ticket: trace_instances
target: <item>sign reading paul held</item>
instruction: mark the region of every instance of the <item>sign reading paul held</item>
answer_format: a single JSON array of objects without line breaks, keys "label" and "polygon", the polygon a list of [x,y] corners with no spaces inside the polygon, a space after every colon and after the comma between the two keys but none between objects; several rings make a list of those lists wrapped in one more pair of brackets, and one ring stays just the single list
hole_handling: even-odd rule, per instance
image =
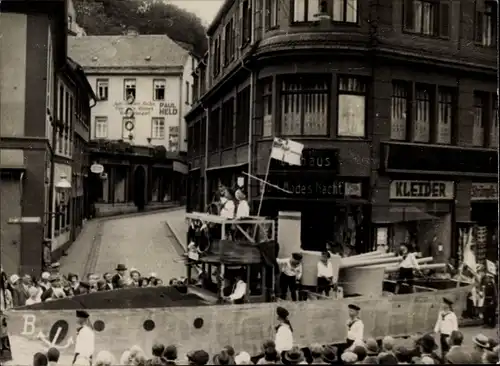
[{"label": "sign reading paul held", "polygon": [[455,195],[454,181],[430,181],[398,180],[390,181],[390,200],[453,200]]}]

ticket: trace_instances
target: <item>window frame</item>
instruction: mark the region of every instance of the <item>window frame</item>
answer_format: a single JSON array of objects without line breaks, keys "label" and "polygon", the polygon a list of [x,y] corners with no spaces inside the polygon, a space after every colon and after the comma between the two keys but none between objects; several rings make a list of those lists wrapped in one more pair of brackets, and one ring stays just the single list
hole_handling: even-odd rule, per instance
[{"label": "window frame", "polygon": [[[436,101],[436,115],[435,120],[434,127],[431,126],[431,143],[439,145],[449,146],[454,144],[454,137],[456,121],[456,99],[457,101],[456,89],[444,86],[438,86],[437,90]],[[449,107],[449,142],[443,142],[439,141],[439,136],[440,134],[439,129],[441,122],[441,107],[445,105]],[[443,101],[442,98],[446,94],[450,97],[449,101]]]},{"label": "window frame", "polygon": [[251,39],[252,25],[252,9],[250,0],[243,0],[241,4],[242,8],[241,27],[241,48],[243,48],[250,43]]},{"label": "window frame", "polygon": [[221,48],[220,44],[221,40],[221,36],[219,34],[214,40],[214,47],[213,68],[213,77],[215,78],[220,75],[221,69]]},{"label": "window frame", "polygon": [[[109,98],[109,79],[107,78],[99,78],[97,79],[96,80],[96,89],[99,102],[100,101],[107,101]],[[105,97],[102,97],[101,94],[101,89],[104,90],[105,90]],[[105,83],[106,85],[104,86],[100,85],[101,83]]]},{"label": "window frame", "polygon": [[[391,126],[390,139],[393,141],[408,141],[410,131],[409,126],[411,126],[411,83],[401,80],[393,80],[392,83],[391,106]],[[405,108],[405,113],[406,115],[404,119],[404,129],[405,127],[404,135],[402,139],[393,137],[392,131],[393,125],[393,113],[396,108],[394,103],[395,99],[404,100]],[[396,89],[403,90],[405,95],[403,96],[396,95]]]},{"label": "window frame", "polygon": [[[154,140],[165,140],[166,136],[166,130],[165,117],[152,117],[151,120],[151,139]],[[155,135],[155,130],[159,131],[163,130],[163,136],[159,136]],[[158,122],[158,126],[154,125]],[[163,126],[163,129],[159,128],[159,127]]]},{"label": "window frame", "polygon": [[280,5],[278,0],[264,0],[264,10],[265,14],[264,19],[264,27],[265,31],[275,30],[279,28],[279,13]]},{"label": "window frame", "polygon": [[[436,96],[432,92],[434,86],[429,84],[423,83],[415,83],[415,89],[413,101],[415,112],[413,115],[410,134],[411,134],[411,141],[409,141],[413,143],[428,144],[432,144],[433,130],[433,125],[436,119],[433,112],[435,110],[436,100]],[[417,118],[417,114],[419,111],[419,102],[424,102],[429,101],[428,112],[428,136],[427,141],[416,141],[416,133],[415,133]],[[422,91],[428,93],[428,99],[420,98],[418,93]]]},{"label": "window frame", "polygon": [[[359,10],[360,0],[354,0],[356,3],[356,14],[355,21],[347,21],[347,12],[349,5],[350,7],[349,1],[351,0],[332,0],[326,4],[328,13],[331,17],[332,21],[336,24],[348,24],[355,25],[359,24],[360,15]],[[335,20],[335,7],[334,2],[342,1],[343,9],[342,20]],[[320,4],[320,12],[321,10],[321,5],[324,4]]]},{"label": "window frame", "polygon": [[[369,84],[366,76],[362,76],[354,75],[350,75],[338,75],[337,80],[337,89],[336,102],[337,106],[336,121],[336,135],[338,138],[349,139],[366,139],[368,135],[368,128],[367,117],[368,113],[369,91]],[[340,95],[355,96],[360,96],[364,97],[364,114],[363,135],[360,136],[356,135],[345,135],[340,133]],[[364,86],[364,91],[357,91],[341,90],[341,82],[343,78],[352,79],[356,80],[360,85]]]},{"label": "window frame", "polygon": [[249,85],[243,89],[239,91],[236,96],[236,114],[235,139],[235,145],[237,146],[244,145],[249,143],[249,135],[250,113],[250,109],[251,95]]},{"label": "window frame", "polygon": [[[403,32],[422,37],[438,38],[449,39],[450,35],[450,19],[451,5],[450,0],[404,0],[402,3],[403,14],[402,21],[403,19],[402,26]],[[415,9],[414,7],[416,1],[422,3],[421,11],[422,13],[424,8],[423,6],[425,3],[432,4],[434,11],[434,18],[432,22],[432,31],[430,34],[423,32],[423,24],[425,17],[421,16],[421,31],[417,31],[415,25]],[[408,9],[411,9],[410,13]]]},{"label": "window frame", "polygon": [[220,149],[220,122],[221,110],[220,106],[218,106],[210,111],[209,129],[208,138],[208,153],[217,153]]},{"label": "window frame", "polygon": [[[154,79],[153,80],[153,101],[165,101],[166,99],[166,79],[164,78],[156,78]],[[157,95],[157,91],[160,91],[163,90],[163,98],[162,98]]]},{"label": "window frame", "polygon": [[[493,48],[497,46],[498,26],[498,20],[496,16],[498,9],[498,3],[494,1],[486,0],[475,0],[474,37],[475,44],[481,47],[489,48]],[[483,43],[484,39],[484,35],[483,30],[485,18],[489,16],[491,24],[489,37],[492,43],[487,44]],[[491,5],[491,9],[488,11],[485,9]]]},{"label": "window frame", "polygon": [[[125,78],[123,82],[124,100],[127,101],[128,93],[128,89],[134,90],[133,91],[133,96],[134,102],[137,98],[137,80],[134,78]],[[132,85],[132,83],[130,87],[127,87],[127,82],[133,83],[133,88],[131,87]]]},{"label": "window frame", "polygon": [[[480,91],[474,91],[473,103],[474,115],[472,137],[471,145],[475,147],[486,147],[486,136],[488,116],[488,97],[486,92]],[[480,139],[480,143],[478,144],[475,143],[475,138],[474,131],[477,117],[477,113],[480,109],[481,113],[480,120],[482,130],[482,134]]]},{"label": "window frame", "polygon": [[[109,134],[108,127],[108,117],[106,116],[95,116],[94,119],[94,138],[97,139],[107,139]],[[97,128],[98,122],[103,123],[106,128],[105,130],[106,130],[105,136],[98,136],[97,133],[98,129]]]},{"label": "window frame", "polygon": [[[262,129],[262,137],[273,137],[275,129],[274,121],[273,100],[273,96],[274,86],[273,77],[268,77],[268,78],[261,80],[262,86],[262,122],[263,120]],[[270,116],[271,122],[269,134],[266,134],[266,124],[265,120],[266,116]]]},{"label": "window frame", "polygon": [[235,49],[234,44],[235,40],[234,17],[231,18],[224,27],[224,65],[226,66],[230,64],[235,58]]},{"label": "window frame", "polygon": [[[302,24],[313,23],[318,21],[318,19],[309,19],[309,6],[311,2],[317,2],[317,0],[294,0],[290,0],[290,22],[292,25],[297,24]],[[300,1],[303,9],[304,18],[301,20],[297,20],[296,17],[296,1]],[[318,10],[317,14],[319,14],[320,7],[318,1]]]},{"label": "window frame", "polygon": [[234,97],[222,102],[221,109],[221,141],[220,146],[221,150],[233,148],[234,142],[234,106],[235,102]]}]

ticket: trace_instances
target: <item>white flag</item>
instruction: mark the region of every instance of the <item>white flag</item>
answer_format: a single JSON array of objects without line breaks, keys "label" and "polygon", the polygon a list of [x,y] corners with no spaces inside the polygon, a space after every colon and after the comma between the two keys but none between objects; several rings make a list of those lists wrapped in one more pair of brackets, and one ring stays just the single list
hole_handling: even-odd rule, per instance
[{"label": "white flag", "polygon": [[491,273],[491,274],[495,275],[497,272],[496,264],[493,262],[489,260],[486,260],[486,265],[487,273]]},{"label": "white flag", "polygon": [[272,147],[271,152],[271,158],[285,162],[291,165],[296,165],[300,166],[301,164],[302,151],[304,147],[304,145],[300,143],[287,139],[274,138]]}]

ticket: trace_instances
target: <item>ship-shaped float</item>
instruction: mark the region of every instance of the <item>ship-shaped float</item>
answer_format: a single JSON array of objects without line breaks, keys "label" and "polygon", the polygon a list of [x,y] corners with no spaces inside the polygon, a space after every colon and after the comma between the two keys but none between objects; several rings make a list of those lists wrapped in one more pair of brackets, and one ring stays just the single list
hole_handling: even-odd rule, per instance
[{"label": "ship-shaped float", "polygon": [[[290,313],[290,320],[293,325],[295,342],[302,345],[314,343],[331,344],[345,340],[345,327],[348,303],[356,303],[362,310],[360,315],[365,325],[365,336],[379,338],[387,335],[404,336],[417,332],[427,332],[433,329],[444,296],[454,299],[456,313],[461,314],[472,285],[451,280],[415,279],[415,293],[394,295],[395,282],[388,279],[387,273],[396,271],[401,258],[392,253],[372,252],[344,258],[335,255],[330,258],[343,294],[336,292],[328,298],[315,293],[317,263],[321,253],[303,251],[303,283],[306,301],[284,301],[275,297],[276,279],[276,257],[283,258],[300,249],[300,227],[292,216],[278,222],[279,234],[275,229],[276,221],[260,217],[233,220],[203,213],[187,213],[186,217],[192,230],[199,232],[206,231],[213,234],[202,237],[205,243],[197,246],[197,254],[186,256],[187,279],[195,278],[195,271],[208,279],[201,284],[173,287],[133,288],[94,293],[13,309],[7,313],[8,327],[14,362],[21,365],[28,349],[28,364],[35,350],[43,351],[51,346],[58,347],[64,359],[71,360],[76,332],[75,309],[84,309],[88,312],[96,334],[96,351],[109,350],[118,358],[128,348],[136,344],[148,351],[155,341],[177,345],[180,355],[195,349],[203,349],[213,354],[227,345],[250,353],[259,351],[262,341],[273,338],[276,324],[276,306],[284,306]],[[225,280],[234,268],[246,269],[248,288],[244,304],[234,305],[223,301]],[[422,269],[442,268],[445,264],[433,263],[433,257],[417,259]],[[232,240],[222,239],[230,236]]]}]

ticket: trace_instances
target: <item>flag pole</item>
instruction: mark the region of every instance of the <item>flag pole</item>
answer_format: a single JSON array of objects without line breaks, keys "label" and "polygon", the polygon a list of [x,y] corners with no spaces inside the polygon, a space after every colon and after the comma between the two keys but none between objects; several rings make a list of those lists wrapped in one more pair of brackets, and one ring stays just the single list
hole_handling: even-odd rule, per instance
[{"label": "flag pole", "polygon": [[270,152],[268,161],[265,175],[264,180],[264,186],[262,190],[261,191],[258,209],[257,216],[260,216],[261,208],[262,208],[262,204],[266,188],[268,178],[269,174],[272,155],[271,150]]}]

